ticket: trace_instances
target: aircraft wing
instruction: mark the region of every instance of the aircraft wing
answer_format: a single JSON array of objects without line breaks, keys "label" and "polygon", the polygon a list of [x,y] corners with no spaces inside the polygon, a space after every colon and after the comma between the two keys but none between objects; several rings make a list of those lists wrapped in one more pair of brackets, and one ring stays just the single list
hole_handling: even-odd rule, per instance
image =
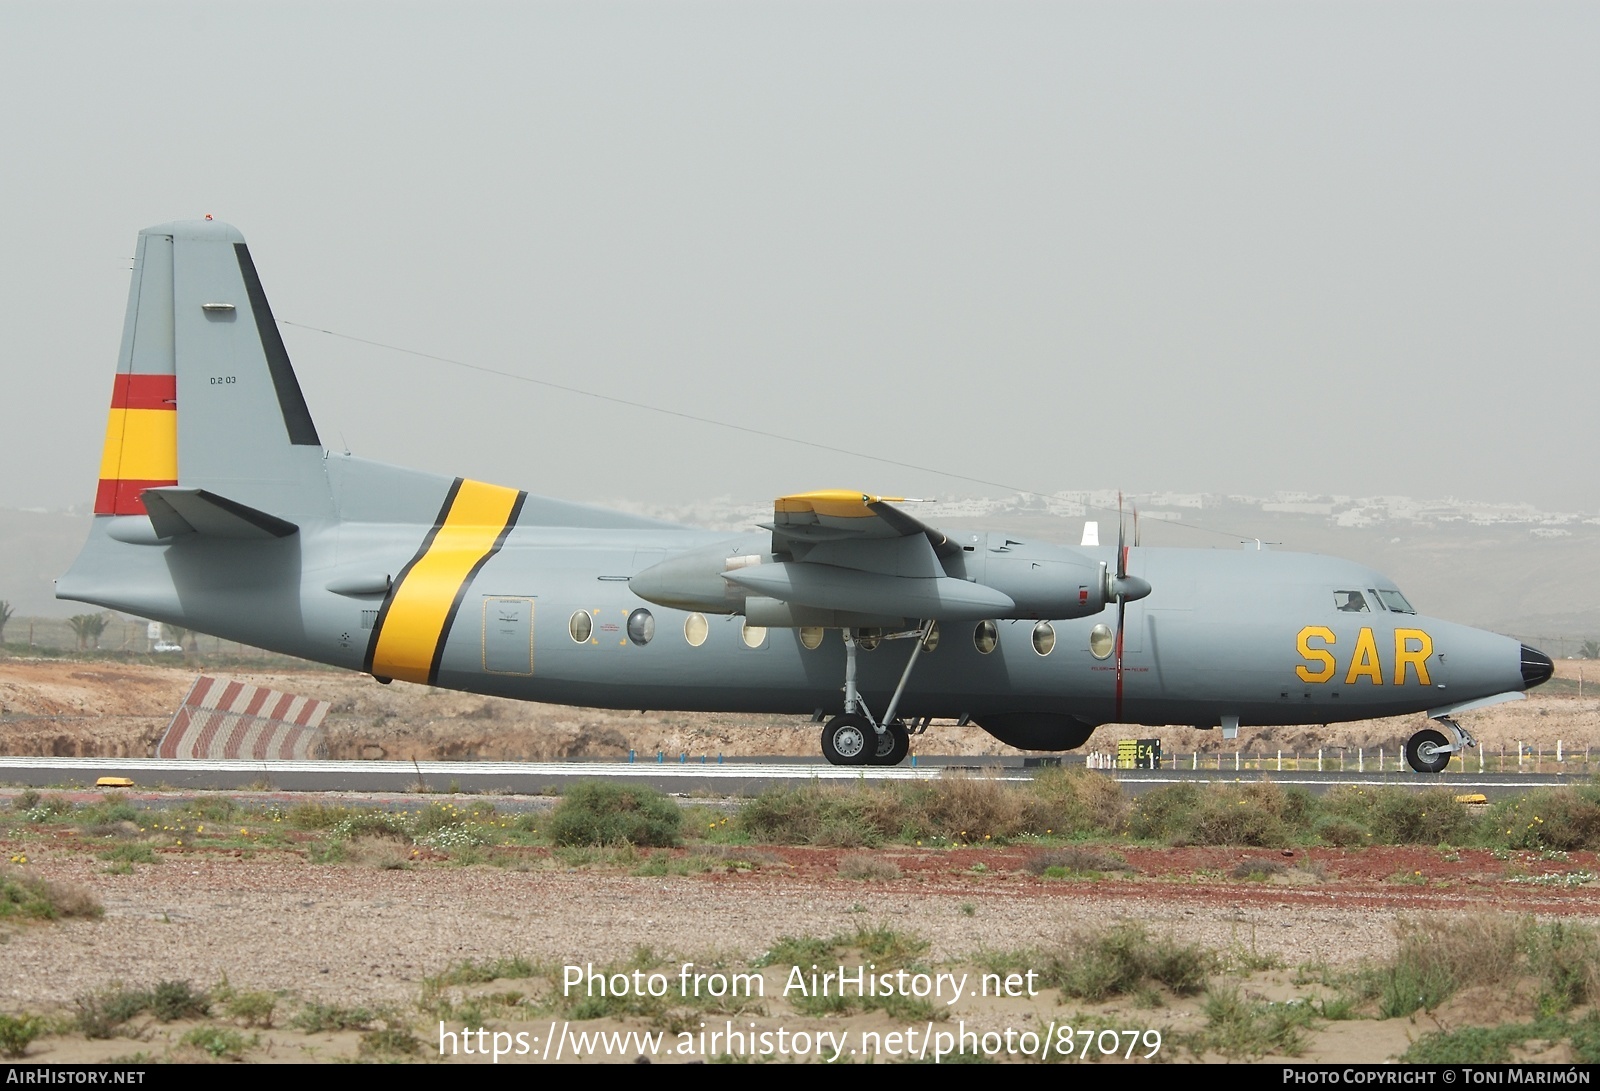
[{"label": "aircraft wing", "polygon": [[912,619],[960,620],[1007,615],[1015,606],[1010,596],[948,573],[943,559],[960,556],[961,549],[941,533],[890,504],[901,500],[845,490],[829,490],[782,496],[775,501],[773,522],[760,524],[772,533],[774,563],[731,568],[722,577],[750,593],[799,607],[903,616]]},{"label": "aircraft wing", "polygon": [[959,548],[942,533],[891,505],[906,502],[905,498],[883,497],[847,490],[823,490],[780,497],[774,503],[774,520],[760,525],[774,534],[774,553],[805,552],[816,545],[827,542],[876,542],[882,540],[920,537],[926,540],[934,557],[941,558],[960,553]]}]

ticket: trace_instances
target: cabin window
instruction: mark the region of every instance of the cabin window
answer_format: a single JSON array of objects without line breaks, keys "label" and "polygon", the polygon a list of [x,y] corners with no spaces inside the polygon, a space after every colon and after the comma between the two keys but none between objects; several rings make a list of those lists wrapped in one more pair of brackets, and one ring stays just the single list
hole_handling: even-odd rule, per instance
[{"label": "cabin window", "polygon": [[626,627],[629,640],[640,647],[646,645],[652,640],[655,633],[655,621],[652,613],[648,609],[640,608],[629,614]]},{"label": "cabin window", "polygon": [[1032,641],[1034,649],[1039,656],[1048,656],[1055,646],[1055,635],[1053,627],[1048,621],[1041,621],[1034,628],[1032,635]]},{"label": "cabin window", "polygon": [[709,630],[709,625],[705,615],[698,613],[692,613],[685,619],[684,628],[684,635],[688,644],[693,647],[701,647],[708,638]]},{"label": "cabin window", "polygon": [[574,613],[569,620],[569,634],[574,642],[582,644],[589,642],[593,629],[592,618],[588,612],[580,610]]},{"label": "cabin window", "polygon": [[1415,614],[1415,610],[1398,590],[1380,588],[1377,593],[1382,604],[1390,611],[1408,614]]},{"label": "cabin window", "polygon": [[1114,648],[1114,635],[1112,630],[1108,625],[1101,623],[1094,626],[1089,635],[1089,649],[1092,655],[1097,659],[1103,660],[1109,657]]},{"label": "cabin window", "polygon": [[979,653],[986,655],[994,651],[998,642],[998,631],[996,623],[991,620],[985,620],[978,623],[975,627],[973,635],[974,646]]},{"label": "cabin window", "polygon": [[745,623],[741,630],[741,637],[745,645],[753,649],[760,647],[766,639],[767,631],[766,627],[756,627]]},{"label": "cabin window", "polygon": [[825,629],[818,627],[802,627],[799,631],[799,639],[802,646],[808,650],[815,650],[822,644],[825,634]]},{"label": "cabin window", "polygon": [[1354,590],[1335,590],[1334,595],[1335,608],[1340,612],[1363,613],[1370,612],[1370,608],[1362,592]]}]

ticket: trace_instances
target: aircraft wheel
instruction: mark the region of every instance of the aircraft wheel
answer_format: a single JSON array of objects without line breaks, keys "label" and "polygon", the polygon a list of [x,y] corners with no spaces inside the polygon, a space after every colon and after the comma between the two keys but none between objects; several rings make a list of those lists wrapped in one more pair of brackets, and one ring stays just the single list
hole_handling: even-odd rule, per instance
[{"label": "aircraft wheel", "polygon": [[903,724],[895,723],[888,726],[883,735],[876,735],[876,750],[870,764],[877,766],[895,766],[903,762],[909,753],[909,732]]},{"label": "aircraft wheel", "polygon": [[850,714],[841,714],[828,721],[821,733],[821,746],[824,757],[830,764],[849,766],[868,764],[873,757],[876,733],[864,716]]},{"label": "aircraft wheel", "polygon": [[1450,745],[1444,734],[1431,729],[1424,729],[1412,735],[1405,745],[1405,754],[1407,762],[1414,771],[1425,773],[1438,773],[1446,769],[1452,752],[1442,749]]}]

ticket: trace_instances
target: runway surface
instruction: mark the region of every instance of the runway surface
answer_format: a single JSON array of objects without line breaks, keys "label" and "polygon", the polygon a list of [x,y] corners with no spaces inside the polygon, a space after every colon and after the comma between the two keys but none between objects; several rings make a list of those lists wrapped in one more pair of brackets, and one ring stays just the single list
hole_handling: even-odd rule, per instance
[{"label": "runway surface", "polygon": [[[640,782],[672,794],[750,795],[777,785],[816,782],[839,784],[932,780],[951,775],[978,774],[1009,780],[1029,780],[1046,765],[1021,759],[936,758],[891,768],[844,767],[787,758],[691,761],[517,762],[270,761],[70,758],[0,756],[0,783],[36,787],[89,787],[100,777],[127,777],[140,789],[220,790],[253,789],[307,792],[455,792],[527,795],[549,794],[582,780],[613,779]],[[1222,769],[1165,769],[1157,771],[1106,770],[1134,794],[1160,785],[1185,782],[1270,780],[1284,786],[1299,785],[1317,793],[1341,785],[1447,786],[1460,794],[1481,793],[1490,798],[1571,783],[1574,778],[1552,773],[1423,775],[1411,772],[1282,772]]]}]

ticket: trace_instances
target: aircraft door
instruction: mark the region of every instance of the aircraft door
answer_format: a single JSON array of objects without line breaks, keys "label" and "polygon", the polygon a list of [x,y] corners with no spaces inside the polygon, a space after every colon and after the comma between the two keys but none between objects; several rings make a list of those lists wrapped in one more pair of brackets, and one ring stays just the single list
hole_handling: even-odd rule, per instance
[{"label": "aircraft door", "polygon": [[485,673],[528,676],[533,674],[533,629],[534,599],[522,597],[486,597],[482,601],[482,662]]}]

